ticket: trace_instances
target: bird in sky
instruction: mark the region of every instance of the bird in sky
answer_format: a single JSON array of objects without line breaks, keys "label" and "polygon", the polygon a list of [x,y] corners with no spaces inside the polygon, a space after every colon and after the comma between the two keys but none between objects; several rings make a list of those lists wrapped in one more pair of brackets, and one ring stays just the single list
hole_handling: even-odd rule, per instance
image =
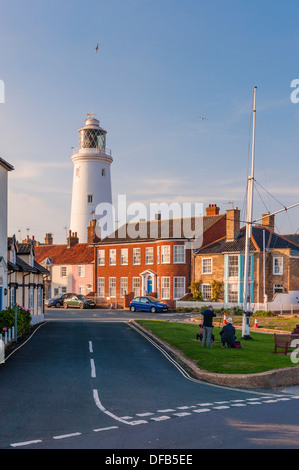
[{"label": "bird in sky", "polygon": [[207,118],[206,117],[202,117],[200,116],[201,121],[202,120],[206,120]]},{"label": "bird in sky", "polygon": [[96,48],[96,52],[98,52],[99,46],[99,44],[97,44]]}]

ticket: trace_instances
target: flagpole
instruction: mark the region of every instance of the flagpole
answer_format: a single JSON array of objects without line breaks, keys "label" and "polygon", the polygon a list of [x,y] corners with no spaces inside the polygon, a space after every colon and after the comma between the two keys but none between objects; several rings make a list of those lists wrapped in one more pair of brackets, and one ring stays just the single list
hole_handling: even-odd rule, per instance
[{"label": "flagpole", "polygon": [[[248,301],[248,295],[250,298],[249,287],[249,260],[250,242],[252,234],[252,221],[253,199],[254,175],[255,146],[255,138],[256,116],[256,92],[257,88],[255,85],[254,89],[253,112],[253,127],[252,150],[251,174],[248,178],[247,185],[247,204],[246,227],[245,250],[244,274],[243,295],[243,310],[242,335],[243,339],[251,339],[250,334],[250,301]],[[250,267],[253,269],[253,266]]]}]

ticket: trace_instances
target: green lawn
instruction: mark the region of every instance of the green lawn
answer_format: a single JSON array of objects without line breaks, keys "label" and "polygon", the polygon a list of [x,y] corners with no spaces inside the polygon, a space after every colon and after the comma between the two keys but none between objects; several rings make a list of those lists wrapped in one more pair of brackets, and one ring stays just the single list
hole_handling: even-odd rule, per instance
[{"label": "green lawn", "polygon": [[213,332],[215,336],[215,342],[211,343],[214,348],[202,348],[202,343],[196,340],[196,334],[198,330],[198,324],[193,324],[154,320],[148,320],[138,319],[137,322],[165,341],[179,350],[188,358],[197,362],[199,368],[210,372],[232,374],[247,374],[263,372],[273,369],[296,366],[291,362],[291,358],[282,354],[274,354],[274,338],[272,334],[259,333],[251,331],[250,334],[253,340],[241,340],[242,332],[237,330],[236,335],[242,346],[241,349],[222,349],[219,332],[221,328],[214,327]]}]

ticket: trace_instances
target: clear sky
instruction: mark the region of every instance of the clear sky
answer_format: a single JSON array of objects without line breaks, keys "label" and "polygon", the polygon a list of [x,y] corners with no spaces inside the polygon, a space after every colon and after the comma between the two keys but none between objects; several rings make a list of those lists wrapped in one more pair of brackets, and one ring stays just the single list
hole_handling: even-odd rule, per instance
[{"label": "clear sky", "polygon": [[[253,90],[257,85],[257,114],[255,175],[258,185],[254,197],[254,217],[259,217],[266,211],[272,212],[299,202],[299,131],[299,105],[291,102],[291,81],[299,78],[299,4],[297,0],[136,0],[0,0],[0,78],[5,84],[5,103],[0,104],[0,156],[16,167],[9,175],[9,234],[24,238],[28,232],[42,242],[46,232],[53,232],[55,243],[63,243],[70,221],[72,178],[71,147],[78,146],[78,130],[84,123],[87,113],[94,112],[107,132],[107,147],[112,150],[112,190],[115,201],[118,194],[126,194],[128,202],[188,202],[217,203],[223,213],[234,204],[242,210],[241,219],[245,219],[244,205],[247,175]],[[281,234],[299,232],[299,209],[295,208],[276,217],[276,230]],[[94,51],[99,42],[99,52]]]}]

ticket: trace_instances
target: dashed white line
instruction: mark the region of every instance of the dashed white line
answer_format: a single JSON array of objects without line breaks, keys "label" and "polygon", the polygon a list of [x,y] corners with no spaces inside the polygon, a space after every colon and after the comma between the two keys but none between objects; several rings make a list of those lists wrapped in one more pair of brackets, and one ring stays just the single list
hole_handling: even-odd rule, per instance
[{"label": "dashed white line", "polygon": [[212,411],[209,409],[203,408],[201,409],[196,409],[192,411],[195,413],[202,413]]},{"label": "dashed white line", "polygon": [[94,359],[90,359],[91,371],[91,376],[92,378],[96,378],[96,371],[95,366]]},{"label": "dashed white line", "polygon": [[32,441],[28,441],[16,443],[10,444],[11,447],[25,446],[33,444],[40,443],[43,441],[41,440],[30,440]]},{"label": "dashed white line", "polygon": [[53,436],[53,439],[57,439],[55,440],[62,439],[72,437],[78,436],[82,434],[80,432],[76,432],[74,433],[66,434],[57,436]]},{"label": "dashed white line", "polygon": [[118,429],[118,426],[112,426],[108,427],[96,429],[92,430],[95,432],[99,432],[111,430],[116,429]]},{"label": "dashed white line", "polygon": [[93,345],[92,341],[89,341],[89,352],[92,353],[93,353]]}]

